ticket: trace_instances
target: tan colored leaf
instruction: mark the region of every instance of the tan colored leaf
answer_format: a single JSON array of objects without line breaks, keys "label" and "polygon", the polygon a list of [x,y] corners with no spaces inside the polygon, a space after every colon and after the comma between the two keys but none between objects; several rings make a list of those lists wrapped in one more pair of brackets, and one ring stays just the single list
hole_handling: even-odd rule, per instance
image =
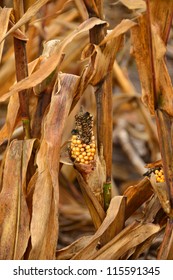
[{"label": "tan colored leaf", "polygon": [[41,1],[37,1],[31,6],[29,8],[19,21],[7,32],[5,36],[4,35],[0,41],[0,43],[10,34],[23,25],[29,21],[39,10],[42,6],[46,4],[49,0],[39,0]]},{"label": "tan colored leaf", "polygon": [[142,100],[146,107],[147,106],[151,114],[154,114],[154,107],[155,109],[154,100],[154,94],[153,81],[152,68],[150,56],[150,43],[149,45],[150,40],[148,32],[147,22],[147,18],[146,15],[144,16],[140,16],[138,20],[138,25],[134,26],[131,30],[132,38],[133,54],[135,57],[139,74],[142,90]]},{"label": "tan colored leaf", "polygon": [[31,223],[31,250],[29,255],[29,259],[54,259],[55,257],[56,246],[58,237],[58,219],[59,191],[59,176],[58,172],[60,156],[61,140],[66,119],[69,113],[73,97],[77,87],[79,79],[77,76],[65,74],[60,74],[57,79],[52,95],[51,103],[43,124],[43,132],[41,145],[37,157],[36,161],[38,168],[38,176],[36,179],[35,188],[33,192],[33,207]]},{"label": "tan colored leaf", "polygon": [[127,198],[126,215],[126,219],[132,215],[143,203],[149,199],[149,198],[153,193],[153,192],[149,179],[146,177],[143,179],[137,184],[133,186],[128,187],[124,193],[124,197],[125,195]]},{"label": "tan colored leaf", "polygon": [[75,241],[73,243],[66,247],[57,251],[56,254],[56,259],[59,260],[68,260],[70,259],[82,249],[87,246],[90,240],[91,240],[91,236],[86,236],[82,237]]},{"label": "tan colored leaf", "polygon": [[127,252],[146,240],[154,234],[156,234],[160,229],[161,228],[157,225],[151,224],[142,224],[135,222],[136,223],[130,225],[123,230],[113,239],[98,251],[93,257],[93,259],[98,260],[117,260],[121,258],[124,254],[127,254]]},{"label": "tan colored leaf", "polygon": [[118,0],[129,9],[142,9],[144,12],[146,9],[146,5],[145,1],[141,0]]},{"label": "tan colored leaf", "polygon": [[107,214],[103,222],[91,239],[89,240],[89,244],[76,254],[73,259],[92,259],[93,255],[97,252],[97,247],[98,243],[101,243],[101,246],[105,244],[115,236],[122,230],[124,226],[125,208],[125,201],[124,197],[120,196],[116,196],[118,197],[115,197],[111,200],[110,205],[108,209]]},{"label": "tan colored leaf", "polygon": [[30,221],[30,217],[29,212],[26,201],[26,193],[25,189],[27,168],[31,155],[35,139],[30,140],[18,141],[13,141],[9,147],[7,154],[4,168],[3,183],[2,190],[0,194],[0,205],[1,209],[0,214],[0,259],[22,259],[26,250],[28,242],[30,235],[29,229]]},{"label": "tan colored leaf", "polygon": [[41,64],[41,67],[36,71],[28,77],[22,80],[12,87],[10,91],[0,97],[0,102],[3,102],[13,94],[18,91],[36,86],[40,83],[54,71],[56,67],[60,67],[62,61],[64,57],[64,56],[63,52],[65,48],[71,41],[75,39],[75,37],[89,30],[95,26],[96,25],[102,24],[106,25],[106,22],[96,18],[90,18],[84,22],[75,30],[68,36],[59,44],[58,45],[56,50],[55,48],[55,53],[54,53],[46,60],[44,64]]},{"label": "tan colored leaf", "polygon": [[10,97],[10,100],[8,106],[7,114],[5,123],[3,127],[1,128],[0,133],[0,144],[2,144],[5,140],[9,140],[11,137],[15,127],[16,121],[17,123],[17,119],[19,108],[19,103],[18,94],[16,93]]},{"label": "tan colored leaf", "polygon": [[[2,37],[3,38],[6,33],[7,29],[8,29],[8,25],[11,11],[12,11],[12,8],[0,8],[0,42]],[[1,43],[0,44],[0,62],[1,64],[1,59],[3,50],[4,42],[3,42]]]},{"label": "tan colored leaf", "polygon": [[136,23],[130,20],[126,19],[122,20],[120,24],[119,24],[112,30],[110,30],[103,40],[101,42],[99,45],[103,45],[104,44],[110,40],[111,40],[125,33],[131,28],[134,26],[136,26]]}]

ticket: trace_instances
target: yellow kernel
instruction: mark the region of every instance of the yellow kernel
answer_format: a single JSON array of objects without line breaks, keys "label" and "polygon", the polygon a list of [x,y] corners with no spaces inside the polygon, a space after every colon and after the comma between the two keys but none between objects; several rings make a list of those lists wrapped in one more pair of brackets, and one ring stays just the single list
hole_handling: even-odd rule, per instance
[{"label": "yellow kernel", "polygon": [[162,176],[162,172],[161,171],[157,174],[160,176]]},{"label": "yellow kernel", "polygon": [[80,159],[83,158],[83,155],[80,154],[79,157]]},{"label": "yellow kernel", "polygon": [[83,148],[81,148],[80,151],[83,152],[86,150]]},{"label": "yellow kernel", "polygon": [[84,159],[87,160],[88,160],[88,156],[84,156]]},{"label": "yellow kernel", "polygon": [[86,145],[84,142],[82,145],[85,149]]},{"label": "yellow kernel", "polygon": [[87,150],[90,149],[90,145],[86,145],[86,148]]},{"label": "yellow kernel", "polygon": [[80,158],[80,162],[83,163],[86,161],[82,158],[81,160]]},{"label": "yellow kernel", "polygon": [[97,147],[96,146],[95,143],[91,143],[90,147],[91,146],[93,148]]},{"label": "yellow kernel", "polygon": [[94,157],[95,153],[91,153],[91,156]]},{"label": "yellow kernel", "polygon": [[76,151],[76,148],[74,147],[73,146],[72,151]]},{"label": "yellow kernel", "polygon": [[74,148],[77,150],[75,151],[80,151],[79,147]]},{"label": "yellow kernel", "polygon": [[91,157],[90,155],[89,160],[92,161],[93,159],[92,155]]},{"label": "yellow kernel", "polygon": [[80,153],[77,151],[74,153],[78,156]]},{"label": "yellow kernel", "polygon": [[77,146],[81,149],[82,148],[82,144],[80,144]]},{"label": "yellow kernel", "polygon": [[77,135],[73,135],[72,138],[73,139],[77,139]]},{"label": "yellow kernel", "polygon": [[74,154],[71,155],[72,158],[76,158],[76,155]]},{"label": "yellow kernel", "polygon": [[87,156],[91,156],[91,152],[87,152]]},{"label": "yellow kernel", "polygon": [[82,155],[85,156],[86,156],[87,153],[86,152],[82,152]]},{"label": "yellow kernel", "polygon": [[85,164],[88,164],[90,162],[86,161],[85,160]]},{"label": "yellow kernel", "polygon": [[81,160],[79,158],[75,158],[77,159],[75,160],[79,162]]},{"label": "yellow kernel", "polygon": [[75,144],[77,143],[77,140],[73,139],[75,140],[72,140],[72,143]]},{"label": "yellow kernel", "polygon": [[81,144],[81,140],[77,140],[77,144]]},{"label": "yellow kernel", "polygon": [[155,170],[155,174],[158,174],[159,172],[159,170]]},{"label": "yellow kernel", "polygon": [[91,150],[92,153],[95,153],[95,149],[93,147]]}]

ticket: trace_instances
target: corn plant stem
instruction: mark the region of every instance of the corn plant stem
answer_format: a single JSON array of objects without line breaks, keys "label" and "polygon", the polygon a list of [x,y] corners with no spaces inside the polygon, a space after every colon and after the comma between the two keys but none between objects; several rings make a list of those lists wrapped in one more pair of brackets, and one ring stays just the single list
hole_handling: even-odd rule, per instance
[{"label": "corn plant stem", "polygon": [[[14,48],[15,58],[16,74],[16,78],[18,82],[28,76],[28,67],[26,51],[26,42],[16,38],[14,38]],[[23,127],[24,135],[27,139],[31,138],[30,131],[29,107],[29,99],[28,94],[29,96],[29,90],[23,90],[18,93],[19,94],[20,110],[22,123]],[[13,3],[14,8],[15,20],[17,21],[21,18],[24,13],[24,5],[23,1],[19,0],[14,0]],[[21,32],[25,32],[25,27],[24,24],[21,28]]]},{"label": "corn plant stem", "polygon": [[[111,182],[112,164],[112,76],[111,71],[107,75],[104,80],[100,82],[97,86],[96,96],[97,112],[97,134],[98,150],[99,156],[103,147],[103,153],[106,165],[106,182]],[[104,39],[105,33],[105,27],[101,26],[96,26],[90,30],[90,42],[94,44],[98,44]],[[98,0],[99,1],[95,1],[96,6],[101,19],[103,17],[102,6],[103,5],[102,1]],[[94,11],[86,5],[86,7],[90,16],[97,16],[97,14],[94,14]],[[102,49],[105,47],[103,45]]]},{"label": "corn plant stem", "polygon": [[[15,61],[16,67],[16,75],[17,81],[19,81],[27,77],[28,75],[27,59],[26,54],[26,43],[16,38],[14,38]],[[20,108],[22,122],[23,126],[24,134],[27,139],[30,138],[30,126],[29,113],[29,109],[28,90],[23,90],[19,92],[19,96]]]}]

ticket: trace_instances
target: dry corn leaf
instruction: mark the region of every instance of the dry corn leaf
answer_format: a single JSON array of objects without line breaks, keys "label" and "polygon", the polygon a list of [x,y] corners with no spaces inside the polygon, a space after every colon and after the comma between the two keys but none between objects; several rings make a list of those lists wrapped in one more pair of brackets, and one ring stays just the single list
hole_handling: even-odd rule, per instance
[{"label": "dry corn leaf", "polygon": [[136,23],[130,20],[126,19],[125,19],[121,21],[120,24],[117,25],[113,30],[109,30],[108,34],[105,37],[101,42],[99,45],[103,45],[109,41],[112,40],[117,37],[125,33],[130,29],[135,26],[136,26]]},{"label": "dry corn leaf", "polygon": [[82,24],[61,42],[60,43],[55,51],[55,53],[46,60],[44,64],[42,64],[40,68],[35,72],[28,77],[14,85],[9,92],[0,97],[0,102],[3,102],[13,94],[18,91],[36,86],[40,83],[54,71],[56,67],[60,67],[61,64],[64,57],[64,56],[63,52],[66,46],[77,36],[89,30],[95,26],[96,25],[106,24],[106,22],[96,18],[91,18],[82,23]]},{"label": "dry corn leaf", "polygon": [[0,214],[0,259],[22,259],[26,250],[28,242],[30,235],[29,229],[30,221],[30,217],[28,207],[26,201],[26,192],[25,188],[27,171],[28,164],[30,159],[35,139],[30,140],[18,141],[13,141],[10,145],[7,152],[4,169],[3,182],[2,190],[0,194],[0,205],[1,209]]},{"label": "dry corn leaf", "polygon": [[33,207],[31,223],[31,250],[29,255],[29,259],[54,259],[58,235],[58,222],[57,217],[58,213],[59,193],[59,179],[58,173],[60,154],[61,140],[65,122],[70,110],[72,99],[77,87],[79,78],[76,76],[65,74],[60,74],[57,78],[53,92],[50,107],[44,120],[43,127],[43,139],[38,153],[36,162],[38,167],[38,175],[33,195]]},{"label": "dry corn leaf", "polygon": [[[85,202],[88,208],[94,225],[97,230],[100,226],[105,217],[105,213],[103,209],[103,208],[99,202],[88,184],[85,180],[83,176],[81,174],[81,170],[80,172],[76,170],[76,175],[78,182],[79,182],[82,193],[85,200]],[[83,165],[84,169],[86,166],[87,165]]]},{"label": "dry corn leaf", "polygon": [[[5,34],[8,28],[8,26],[11,10],[12,12],[12,8],[1,8],[0,6],[0,40],[1,42],[1,38],[4,37]],[[1,43],[0,44],[0,62],[1,64],[1,59],[3,50],[4,42],[3,42]]]},{"label": "dry corn leaf", "polygon": [[150,57],[150,43],[149,36],[148,32],[147,19],[146,15],[138,17],[138,25],[134,26],[131,30],[132,39],[133,53],[135,57],[139,74],[142,90],[142,99],[143,103],[147,106],[151,114],[154,114],[154,107],[155,109],[154,100],[154,93],[153,82],[152,67]]},{"label": "dry corn leaf", "polygon": [[148,178],[146,177],[143,179],[137,184],[133,186],[129,186],[124,193],[124,197],[125,195],[127,197],[126,214],[126,219],[130,217],[144,202],[148,200],[153,193],[152,187]]},{"label": "dry corn leaf", "polygon": [[99,260],[117,260],[119,259],[130,250],[134,248],[143,242],[154,234],[155,234],[160,230],[160,226],[159,225],[149,224],[144,224],[136,222],[135,223],[130,225],[123,230],[114,238],[108,243],[104,246],[94,255],[92,259]]},{"label": "dry corn leaf", "polygon": [[172,21],[173,7],[173,2],[172,0],[162,1],[164,0],[160,0],[154,1],[156,0],[150,0],[149,3],[150,9],[151,23],[154,24],[155,22],[157,27],[158,25],[159,29],[159,34],[162,39],[166,45],[168,39],[171,25]]},{"label": "dry corn leaf", "polygon": [[145,11],[146,9],[146,5],[145,1],[141,0],[118,0],[129,9],[142,9],[142,11]]},{"label": "dry corn leaf", "polygon": [[0,145],[6,140],[10,140],[11,137],[15,127],[16,121],[17,123],[17,119],[19,108],[19,103],[18,94],[16,93],[10,97],[10,100],[8,106],[7,114],[5,123],[1,129],[0,132]]},{"label": "dry corn leaf", "polygon": [[6,34],[6,35],[1,38],[0,43],[10,34],[29,21],[39,10],[42,6],[46,4],[49,0],[39,0],[41,1],[37,1],[31,6],[29,8],[26,12],[20,19]]},{"label": "dry corn leaf", "polygon": [[66,247],[57,251],[56,254],[56,259],[59,260],[68,260],[70,259],[82,249],[87,246],[90,240],[91,240],[91,236],[86,236],[82,237],[75,241],[73,243]]},{"label": "dry corn leaf", "polygon": [[[148,19],[146,15],[142,16],[138,19],[138,26],[132,27],[132,33],[133,51],[136,61],[140,78],[142,89],[142,99],[145,105],[148,106],[150,113],[154,115],[155,109],[158,108],[162,109],[172,116],[172,111],[173,93],[171,79],[168,72],[165,62],[164,57],[166,50],[165,42],[166,42],[169,32],[169,26],[167,22],[171,22],[172,17],[171,16],[169,9],[173,9],[173,5],[170,1],[166,8],[163,0],[158,3],[153,4],[150,14],[149,12],[151,22],[150,33],[148,27],[149,23]],[[159,14],[162,15],[159,19],[156,14],[159,9]],[[166,37],[162,32],[165,27]],[[165,11],[164,9],[161,13],[161,7],[165,7]],[[161,6],[158,8],[159,4]]]},{"label": "dry corn leaf", "polygon": [[107,214],[103,222],[91,239],[89,240],[89,244],[76,254],[73,258],[74,259],[80,259],[78,260],[84,259],[82,260],[88,259],[92,259],[92,257],[97,251],[97,246],[100,242],[101,246],[107,243],[108,242],[122,230],[124,226],[125,210],[125,198],[121,196],[116,196],[111,200],[110,205],[108,209]]}]

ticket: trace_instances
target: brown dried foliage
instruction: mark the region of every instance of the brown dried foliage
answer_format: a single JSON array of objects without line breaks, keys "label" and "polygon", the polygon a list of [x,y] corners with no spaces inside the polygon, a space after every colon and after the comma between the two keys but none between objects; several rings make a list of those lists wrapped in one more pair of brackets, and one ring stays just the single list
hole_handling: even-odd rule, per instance
[{"label": "brown dried foliage", "polygon": [[[173,236],[172,232],[173,216],[173,191],[172,100],[173,96],[171,80],[165,58],[172,20],[173,10],[172,1],[155,0],[149,1],[138,0],[134,1],[122,0],[116,6],[112,5],[112,9],[116,12],[117,6],[123,5],[131,11],[132,19],[125,18],[109,30],[109,16],[107,10],[108,0],[103,8],[103,0],[91,1],[25,1],[25,10],[22,14],[14,9],[0,6],[0,103],[2,107],[0,137],[0,162],[0,259],[71,259],[75,260],[132,259],[144,258],[161,234],[160,247],[154,257],[158,259],[173,259]],[[82,103],[95,118],[95,132],[97,139],[97,154],[95,160],[88,166],[72,162],[66,149],[74,123],[74,118]],[[148,160],[155,161],[161,151],[162,163],[167,183],[158,184],[152,176],[140,178],[145,168],[145,160],[133,145],[130,139],[138,139],[148,147],[149,153]],[[142,91],[142,103],[133,83],[123,71],[121,61],[128,49],[131,43],[133,58],[137,64]],[[130,161],[131,167],[130,174],[135,168],[138,179],[130,179],[128,171],[128,163],[117,164],[114,159],[116,140],[118,142],[124,155],[124,161]],[[112,196],[103,190],[103,186],[112,186]],[[159,139],[157,139],[156,127],[148,111],[155,117]],[[19,57],[17,45],[21,48],[26,55]],[[112,93],[118,84],[120,95]],[[138,124],[145,128],[143,132],[137,130]],[[14,51],[15,55],[16,71],[14,67]],[[22,67],[27,72],[22,74]],[[120,181],[127,184],[118,185]],[[20,122],[23,121],[23,130]]]}]

